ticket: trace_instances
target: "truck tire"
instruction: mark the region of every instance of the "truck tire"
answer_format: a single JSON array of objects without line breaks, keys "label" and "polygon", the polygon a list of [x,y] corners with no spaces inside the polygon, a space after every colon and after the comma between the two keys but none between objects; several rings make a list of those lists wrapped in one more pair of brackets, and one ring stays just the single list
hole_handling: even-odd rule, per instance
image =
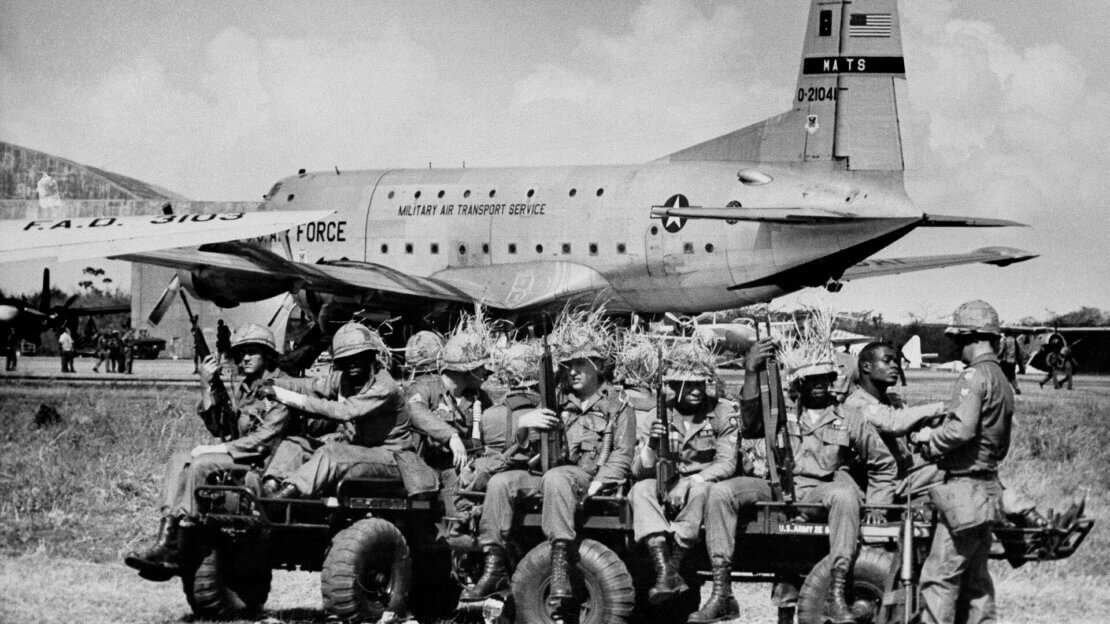
[{"label": "truck tire", "polygon": [[[897,574],[897,566],[894,553],[876,548],[863,547],[860,551],[851,572],[846,600],[856,616],[857,624],[879,623],[884,621],[881,609],[884,594],[892,574]],[[831,580],[832,555],[828,555],[815,565],[806,577],[799,594],[797,613],[798,624],[824,624],[827,620],[824,613],[827,595]]]},{"label": "truck tire", "polygon": [[[229,545],[218,545],[200,552],[192,562],[184,565],[181,573],[183,590],[189,605],[196,616],[208,619],[224,618],[237,613],[257,611],[265,604],[271,587],[272,571],[269,566],[260,564],[257,552],[251,553],[245,549],[241,551]],[[236,556],[235,552],[242,552],[243,556]]]},{"label": "truck tire", "polygon": [[334,536],[325,558],[321,573],[321,586],[325,614],[344,620],[357,619],[377,621],[386,610],[407,614],[407,600],[412,581],[412,567],[409,549],[403,535],[392,523],[376,518],[367,518],[357,522]]},{"label": "truck tire", "polygon": [[[629,622],[634,607],[635,591],[632,578],[624,563],[611,549],[593,539],[583,539],[578,548],[577,562],[572,571],[572,578],[581,606],[577,622],[581,624],[624,624]],[[546,604],[550,585],[550,542],[544,541],[534,548],[520,561],[512,578],[512,589],[517,621],[533,624],[552,624],[556,622]]]}]

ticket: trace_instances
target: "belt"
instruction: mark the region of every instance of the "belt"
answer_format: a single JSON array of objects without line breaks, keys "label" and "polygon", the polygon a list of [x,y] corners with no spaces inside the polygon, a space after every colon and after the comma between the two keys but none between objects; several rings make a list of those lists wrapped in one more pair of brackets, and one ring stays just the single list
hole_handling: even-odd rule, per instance
[{"label": "belt", "polygon": [[945,479],[946,481],[958,478],[967,478],[979,480],[988,480],[986,481],[996,480],[998,477],[997,471],[991,470],[975,470],[966,472],[956,473],[947,472]]}]

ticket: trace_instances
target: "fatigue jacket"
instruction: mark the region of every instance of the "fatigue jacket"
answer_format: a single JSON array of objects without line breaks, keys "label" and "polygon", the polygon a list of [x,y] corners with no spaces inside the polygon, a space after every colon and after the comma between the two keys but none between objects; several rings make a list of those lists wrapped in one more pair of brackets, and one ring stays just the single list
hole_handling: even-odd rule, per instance
[{"label": "fatigue jacket", "polygon": [[[269,379],[281,384],[290,379],[280,369],[264,372],[260,378],[249,384],[243,378],[232,393],[232,407],[237,412],[236,437],[225,443],[229,454],[237,461],[248,462],[268,454],[283,437],[300,434],[302,426],[300,414],[296,410],[276,401],[256,398],[253,392]],[[203,419],[207,417],[218,417],[216,404],[204,410],[198,403],[197,412]]]},{"label": "fatigue jacket", "polygon": [[[737,460],[737,434],[738,422],[736,405],[724,400],[713,400],[706,396],[705,410],[695,416],[687,426],[682,415],[669,404],[670,416],[669,441],[676,453],[676,469],[679,474],[685,476],[699,474],[707,481],[712,482],[729,478],[736,472]],[[652,423],[656,420],[657,410],[653,407],[644,418],[638,418],[637,429],[638,444],[645,445],[649,443]],[[639,451],[634,456],[632,472],[636,479],[654,478],[656,468],[643,466]]]},{"label": "fatigue jacket", "polygon": [[[532,390],[510,390],[499,402],[483,413],[480,425],[484,453],[503,453],[516,438],[519,419],[522,415],[539,407],[541,403],[541,398],[538,393]],[[527,455],[528,448],[518,447],[519,456]]]},{"label": "fatigue jacket", "polygon": [[472,429],[475,415],[474,408],[477,401],[483,409],[491,407],[492,401],[484,390],[468,392],[457,398],[451,396],[443,382],[439,373],[419,376],[409,384],[406,391],[406,401],[412,423],[418,432],[424,434],[431,442],[432,453],[444,452],[452,435],[458,434],[468,449],[473,450],[480,446],[480,441],[472,441]]},{"label": "fatigue jacket", "polygon": [[951,397],[946,405],[947,416],[943,424],[931,432],[925,451],[927,457],[938,458],[937,467],[953,475],[996,471],[998,463],[1005,458],[1009,450],[1014,404],[1013,390],[1001,369],[995,353],[987,353],[974,359],[957,380]]},{"label": "fatigue jacket", "polygon": [[[569,462],[583,469],[594,480],[608,485],[624,483],[629,476],[636,439],[636,421],[633,409],[621,391],[605,382],[594,395],[581,402],[571,395],[564,397],[558,411],[565,430]],[[598,466],[599,456],[602,450],[602,438],[608,427],[612,427],[613,443],[608,459],[604,465]],[[529,429],[519,429],[516,433],[518,441],[527,443]]]},{"label": "fatigue jacket", "polygon": [[[894,459],[874,428],[858,412],[843,412],[841,406],[834,404],[825,408],[812,424],[802,413],[800,405],[788,414],[787,425],[794,456],[794,476],[800,479],[798,485],[805,485],[805,479],[829,483],[838,471],[849,473],[853,463],[862,462],[867,465],[866,503],[871,504],[889,504],[893,499],[894,485],[897,469]],[[741,402],[742,436],[749,437],[763,435],[762,403],[758,396]]]},{"label": "fatigue jacket", "polygon": [[353,444],[370,447],[383,447],[396,451],[413,450],[414,446],[409,413],[406,409],[402,390],[385,370],[380,370],[356,393],[348,398],[340,395],[341,372],[333,371],[325,376],[314,379],[281,378],[275,385],[305,395],[303,408],[305,412],[343,423],[348,441]]},{"label": "fatigue jacket", "polygon": [[844,402],[844,410],[861,414],[867,422],[876,429],[897,463],[899,477],[903,475],[915,466],[924,463],[923,459],[912,451],[905,437],[922,419],[944,413],[944,403],[939,402],[907,408],[900,396],[894,393],[888,393],[881,400],[860,387],[855,390]]}]

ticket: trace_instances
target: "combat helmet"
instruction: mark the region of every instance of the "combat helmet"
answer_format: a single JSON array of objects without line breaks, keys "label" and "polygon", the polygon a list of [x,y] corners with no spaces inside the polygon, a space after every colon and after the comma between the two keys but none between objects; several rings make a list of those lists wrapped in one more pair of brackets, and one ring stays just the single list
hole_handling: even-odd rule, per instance
[{"label": "combat helmet", "polygon": [[232,353],[236,352],[239,348],[249,345],[255,345],[265,347],[274,355],[278,353],[274,336],[272,332],[269,328],[253,323],[248,323],[234,330],[231,336],[230,343]]},{"label": "combat helmet", "polygon": [[831,341],[835,312],[830,309],[815,305],[807,306],[807,314],[804,321],[796,322],[792,335],[778,334],[779,347],[778,358],[784,368],[789,382],[796,383],[807,377],[824,376],[837,377],[838,371]]},{"label": "combat helmet", "polygon": [[342,326],[335,334],[332,341],[332,355],[334,359],[344,358],[367,352],[375,352],[379,361],[384,365],[388,365],[389,351],[378,332],[356,322],[351,322]]},{"label": "combat helmet", "polygon": [[428,373],[436,370],[438,362],[444,347],[444,340],[442,336],[435,332],[424,330],[413,335],[407,342],[404,350],[406,367],[414,373]]},{"label": "combat helmet", "polygon": [[950,326],[945,329],[945,335],[966,335],[983,334],[997,336],[1001,336],[1001,328],[997,311],[989,304],[981,300],[973,300],[960,305],[953,313]]},{"label": "combat helmet", "polygon": [[660,364],[660,357],[659,338],[643,332],[627,332],[622,336],[616,359],[615,377],[627,387],[638,387],[642,388],[655,386]]},{"label": "combat helmet", "polygon": [[463,315],[462,319],[448,338],[439,356],[439,371],[469,372],[482,367],[488,367],[492,364],[491,349],[492,338],[490,330],[485,324],[482,316],[475,316]]},{"label": "combat helmet", "polygon": [[564,309],[557,319],[549,339],[557,360],[561,362],[584,359],[598,360],[607,364],[613,360],[616,348],[612,323],[605,318],[605,309],[599,306],[591,310],[579,310],[571,311],[569,307]]},{"label": "combat helmet", "polygon": [[537,341],[513,342],[497,354],[495,366],[498,380],[506,386],[512,388],[525,388],[538,383],[542,356],[542,348]]},{"label": "combat helmet", "polygon": [[707,382],[715,377],[715,359],[707,347],[698,340],[690,340],[676,344],[666,353],[665,358],[663,377],[664,381],[687,382],[693,382],[698,381]]}]

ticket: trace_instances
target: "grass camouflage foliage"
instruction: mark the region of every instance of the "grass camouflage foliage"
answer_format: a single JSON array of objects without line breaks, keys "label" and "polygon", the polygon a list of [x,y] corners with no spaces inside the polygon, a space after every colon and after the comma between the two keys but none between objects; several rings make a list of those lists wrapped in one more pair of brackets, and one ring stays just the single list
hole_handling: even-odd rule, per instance
[{"label": "grass camouflage foliage", "polygon": [[[7,589],[0,603],[0,621],[69,621],[79,612],[81,621],[179,622],[189,611],[177,582],[154,584],[142,581],[120,563],[122,554],[153,537],[164,462],[173,451],[212,441],[193,412],[198,392],[193,388],[146,389],[101,387],[67,388],[0,385],[0,584]],[[992,562],[1003,622],[1083,622],[1110,609],[1109,562],[1110,456],[1110,384],[1104,379],[1086,377],[1074,392],[1039,390],[1029,377],[1024,380],[1025,394],[1018,399],[1012,450],[1003,467],[1003,480],[1009,487],[1021,487],[1044,508],[1065,508],[1067,501],[1089,492],[1087,514],[1098,521],[1092,535],[1072,559],[1011,570],[1005,562]],[[320,621],[318,574],[278,573],[270,604],[282,610],[275,614],[286,621]],[[911,403],[945,397],[955,376],[911,373],[909,388],[898,388]],[[746,621],[774,621],[766,585],[736,586]],[[33,417],[42,403],[54,406],[63,417],[59,424],[36,429]]]}]

